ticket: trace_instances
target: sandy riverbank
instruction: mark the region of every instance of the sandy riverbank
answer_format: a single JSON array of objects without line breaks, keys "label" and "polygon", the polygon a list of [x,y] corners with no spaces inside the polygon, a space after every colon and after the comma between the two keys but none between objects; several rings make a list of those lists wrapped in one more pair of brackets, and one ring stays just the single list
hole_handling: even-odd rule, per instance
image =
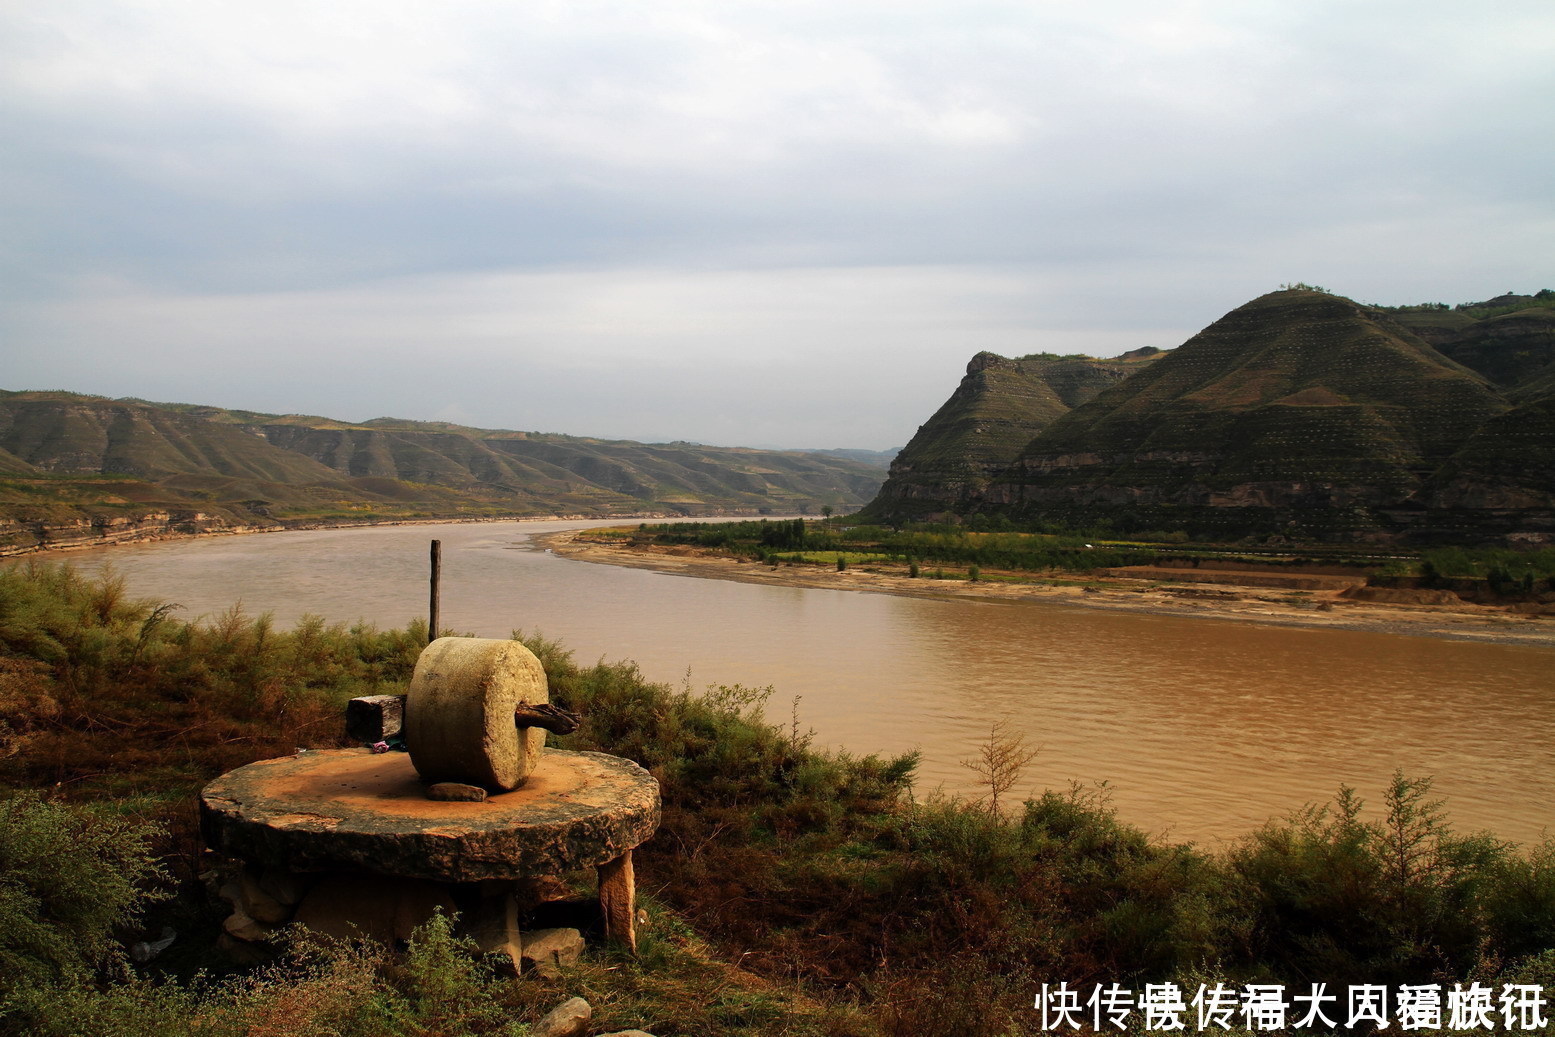
[{"label": "sandy riverbank", "polygon": [[[56,536],[36,542],[9,545],[0,543],[0,560],[30,555],[49,555],[121,546],[130,547],[163,542],[298,531],[341,530],[396,526],[484,524],[520,522],[672,520],[683,517],[677,513],[645,512],[622,515],[511,515],[420,518],[416,517],[369,519],[285,520],[267,524],[221,525],[187,531],[164,525],[143,527],[106,535],[92,533],[76,536]],[[82,523],[80,528],[96,528]]]},{"label": "sandy riverbank", "polygon": [[676,575],[743,582],[892,594],[915,597],[973,599],[1023,604],[1046,604],[1328,629],[1344,629],[1483,642],[1555,647],[1555,617],[1523,615],[1502,607],[1469,604],[1397,604],[1355,601],[1342,597],[1338,590],[1291,592],[1219,582],[1212,585],[1156,580],[1109,578],[1083,581],[1072,575],[1058,575],[1051,582],[1021,583],[910,578],[904,574],[853,567],[842,573],[823,566],[769,565],[688,547],[630,548],[591,537],[588,530],[570,530],[542,536],[537,542],[557,555],[583,561],[648,569]]}]

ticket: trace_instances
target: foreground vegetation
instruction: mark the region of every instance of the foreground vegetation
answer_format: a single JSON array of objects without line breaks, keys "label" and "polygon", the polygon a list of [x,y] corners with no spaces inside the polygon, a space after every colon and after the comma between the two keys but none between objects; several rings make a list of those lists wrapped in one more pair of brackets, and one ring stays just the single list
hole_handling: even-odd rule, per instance
[{"label": "foreground vegetation", "polygon": [[[1099,789],[1053,790],[1014,809],[997,798],[1022,755],[1015,741],[995,735],[983,757],[989,797],[980,803],[912,797],[913,758],[858,758],[817,752],[797,721],[776,727],[765,720],[766,692],[746,688],[677,689],[645,681],[629,662],[581,666],[543,636],[523,638],[545,664],[555,701],[585,716],[563,747],[603,749],[638,760],[661,780],[665,807],[661,832],[638,852],[638,874],[652,918],[637,961],[597,953],[561,979],[500,979],[440,920],[401,949],[296,941],[272,964],[244,971],[215,948],[222,914],[203,886],[193,798],[203,782],[240,762],[336,743],[345,698],[402,689],[427,631],[333,626],[314,618],[289,631],[235,612],[206,625],[183,623],[170,605],[131,601],[114,578],[88,579],[66,567],[34,564],[0,570],[0,917],[0,1030],[46,1034],[519,1034],[553,1004],[576,993],[596,1004],[598,1030],[636,1026],[660,1034],[992,1035],[1035,1031],[1032,998],[1041,983],[1246,982],[1555,982],[1555,844],[1521,850],[1487,836],[1455,833],[1424,780],[1397,775],[1379,809],[1367,811],[1350,793],[1249,834],[1222,855],[1153,841],[1115,817]],[[163,956],[136,965],[123,948],[170,927],[180,935]]]}]

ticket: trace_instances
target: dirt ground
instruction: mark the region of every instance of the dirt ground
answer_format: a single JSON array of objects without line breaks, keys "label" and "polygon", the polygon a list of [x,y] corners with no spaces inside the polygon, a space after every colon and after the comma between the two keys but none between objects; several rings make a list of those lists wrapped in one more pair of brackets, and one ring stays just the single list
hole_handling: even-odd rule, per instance
[{"label": "dirt ground", "polygon": [[1192,579],[1192,573],[1112,571],[1110,575],[1090,577],[1061,572],[1031,583],[1002,582],[995,571],[976,582],[907,577],[904,566],[851,566],[843,573],[822,565],[768,565],[752,559],[737,559],[706,550],[684,546],[635,548],[605,541],[589,530],[572,530],[539,538],[539,545],[555,554],[583,561],[648,569],[684,576],[932,598],[963,598],[1116,610],[1329,629],[1347,629],[1495,643],[1555,646],[1555,616],[1526,615],[1508,607],[1478,605],[1435,592],[1418,593],[1412,601],[1375,601],[1346,597],[1345,580],[1312,589],[1288,589],[1266,586],[1268,573],[1249,573],[1241,583],[1234,572],[1216,572],[1213,583]]}]

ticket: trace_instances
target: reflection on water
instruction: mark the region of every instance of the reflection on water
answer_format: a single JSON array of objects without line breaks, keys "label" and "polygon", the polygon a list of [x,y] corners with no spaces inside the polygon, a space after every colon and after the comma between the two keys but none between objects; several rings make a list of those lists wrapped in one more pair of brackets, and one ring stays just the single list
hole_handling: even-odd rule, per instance
[{"label": "reflection on water", "polygon": [[120,548],[71,556],[82,565],[113,564],[136,594],[181,602],[189,615],[214,615],[240,601],[248,612],[272,611],[283,626],[307,613],[394,627],[426,612],[428,541],[443,540],[443,623],[459,632],[502,637],[519,628],[559,639],[582,661],[632,659],[655,680],[773,685],[772,718],[787,723],[796,696],[801,724],[815,728],[818,742],[860,753],[923,750],[919,789],[972,790],[971,773],[962,765],[1000,717],[1043,749],[1027,776],[1036,789],[1105,780],[1124,819],[1179,839],[1209,842],[1247,832],[1268,818],[1331,796],[1341,782],[1353,785],[1374,805],[1391,771],[1433,775],[1456,824],[1528,843],[1555,826],[1555,649],[1488,645],[1346,631],[1324,631],[1036,605],[923,600],[855,592],[748,585],[570,561],[530,547],[531,534],[578,526],[580,522],[400,527],[274,534]]}]

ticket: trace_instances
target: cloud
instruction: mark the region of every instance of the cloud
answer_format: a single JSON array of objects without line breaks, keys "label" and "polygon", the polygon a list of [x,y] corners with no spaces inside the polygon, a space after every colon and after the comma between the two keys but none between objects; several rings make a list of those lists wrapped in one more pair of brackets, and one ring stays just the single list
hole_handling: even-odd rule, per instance
[{"label": "cloud", "polygon": [[1030,292],[1031,277],[1007,272],[909,266],[896,268],[790,268],[772,271],[620,270],[441,275],[341,290],[214,294],[151,294],[133,286],[99,286],[91,301],[43,302],[25,309],[23,334],[44,345],[12,367],[25,384],[53,386],[48,371],[74,370],[72,389],[342,417],[459,415],[472,424],[628,438],[691,439],[714,443],[894,446],[949,393],[970,355],[984,348],[1015,355],[1059,346],[1106,352],[1178,340],[1181,329],[1096,331],[1071,314],[1069,327],[1036,328],[1048,308]]},{"label": "cloud", "polygon": [[[194,398],[257,388],[223,378],[294,341],[311,344],[314,379],[375,375],[323,386],[292,378],[289,391],[412,416],[418,386],[397,351],[486,363],[494,348],[559,393],[579,391],[561,372],[700,370],[704,377],[654,387],[663,409],[584,392],[569,409],[569,432],[596,421],[700,439],[722,434],[741,414],[781,419],[899,442],[937,405],[974,349],[1129,348],[1141,337],[1200,327],[1253,295],[1298,278],[1372,301],[1452,300],[1555,285],[1547,244],[1555,213],[1548,185],[1555,117],[1555,14],[1544,3],[1501,3],[1493,16],[1448,3],[1108,2],[1084,5],[793,2],[497,3],[480,0],[233,4],[137,0],[57,0],[0,13],[0,216],[9,232],[0,237],[0,334],[32,355],[25,369],[58,385],[83,370],[115,371],[114,352],[198,336],[199,348],[163,381]],[[758,357],[786,353],[802,364],[871,372],[885,392],[851,391],[849,417],[810,380],[768,376],[783,398],[694,406],[680,389],[731,392]],[[469,386],[437,406],[488,413]],[[680,423],[728,410],[736,417],[698,433]],[[50,367],[63,341],[82,364]],[[879,336],[915,344],[884,358]]]}]

